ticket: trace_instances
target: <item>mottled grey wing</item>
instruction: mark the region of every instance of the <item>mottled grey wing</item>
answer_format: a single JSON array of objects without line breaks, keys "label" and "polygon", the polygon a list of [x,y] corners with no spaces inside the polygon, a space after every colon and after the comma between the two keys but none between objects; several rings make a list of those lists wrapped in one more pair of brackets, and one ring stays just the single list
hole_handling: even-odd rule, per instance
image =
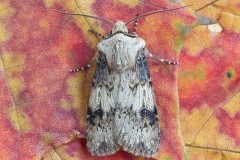
[{"label": "mottled grey wing", "polygon": [[100,156],[109,155],[115,153],[120,148],[116,144],[114,140],[113,133],[113,126],[115,107],[115,102],[114,98],[116,97],[117,88],[113,85],[117,83],[118,79],[113,75],[110,74],[108,69],[107,62],[105,54],[100,52],[93,80],[92,85],[89,103],[87,111],[87,146],[92,155]]},{"label": "mottled grey wing", "polygon": [[146,59],[144,55],[144,49],[140,49],[137,54],[136,61],[135,70],[129,70],[121,74],[121,80],[119,89],[119,93],[117,101],[114,130],[114,135],[117,142],[125,150],[136,155],[140,155],[146,157],[150,157],[155,154],[156,154],[159,149],[160,138],[159,131],[158,114],[156,106],[155,98],[153,90],[149,72]]}]

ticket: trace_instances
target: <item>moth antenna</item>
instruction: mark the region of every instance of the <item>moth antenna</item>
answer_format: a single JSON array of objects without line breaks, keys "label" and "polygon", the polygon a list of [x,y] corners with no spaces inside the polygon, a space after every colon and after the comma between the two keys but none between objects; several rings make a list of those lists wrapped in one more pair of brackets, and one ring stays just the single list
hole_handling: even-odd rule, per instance
[{"label": "moth antenna", "polygon": [[113,26],[113,23],[103,18],[95,16],[85,14],[79,13],[70,13],[56,10],[52,9],[49,10],[63,14],[70,15],[78,15],[90,18],[93,18],[98,19],[104,21],[110,25]]},{"label": "moth antenna", "polygon": [[144,14],[140,14],[139,16],[134,18],[130,20],[125,23],[126,26],[133,21],[138,18],[144,17],[154,14],[162,12],[171,11],[180,9],[185,8],[189,6],[192,6],[190,5],[186,5],[181,7],[175,8],[160,10],[158,10],[150,12]]}]

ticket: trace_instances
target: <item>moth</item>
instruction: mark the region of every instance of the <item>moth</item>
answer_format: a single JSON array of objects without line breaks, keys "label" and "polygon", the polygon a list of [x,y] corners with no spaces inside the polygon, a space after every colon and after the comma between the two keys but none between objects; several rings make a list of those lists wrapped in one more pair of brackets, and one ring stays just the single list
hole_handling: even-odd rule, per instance
[{"label": "moth", "polygon": [[[145,41],[137,35],[138,18],[161,12],[174,10],[182,8],[187,6],[165,10],[160,10],[136,16],[136,17],[125,23],[122,21],[117,21],[114,25],[110,22],[102,18],[83,14],[75,13],[59,12],[64,14],[79,15],[102,20],[113,26],[109,36],[106,37],[92,30],[90,31],[104,39],[98,44],[98,54],[96,68],[93,79],[89,102],[87,110],[87,147],[91,154],[97,156],[103,156],[113,154],[119,150],[122,149],[135,155],[139,155],[145,157],[150,157],[154,155],[158,152],[160,145],[160,133],[158,112],[147,62],[147,58],[153,58],[161,62],[174,65],[178,65],[178,62],[171,62],[156,56],[152,55],[146,47]],[[130,33],[126,25],[135,20],[134,32]],[[90,64],[85,67],[73,70],[69,72],[77,72],[89,68]]]}]

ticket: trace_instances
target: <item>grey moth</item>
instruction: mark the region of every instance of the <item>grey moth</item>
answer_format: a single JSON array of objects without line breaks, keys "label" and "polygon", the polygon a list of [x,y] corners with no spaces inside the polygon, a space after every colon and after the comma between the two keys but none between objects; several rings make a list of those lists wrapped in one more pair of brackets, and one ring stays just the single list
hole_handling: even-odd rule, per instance
[{"label": "grey moth", "polygon": [[[98,52],[96,69],[94,75],[90,94],[90,98],[87,110],[87,147],[91,154],[95,156],[104,156],[113,154],[122,149],[135,155],[139,155],[145,157],[150,157],[156,154],[160,147],[160,133],[158,113],[153,88],[147,63],[147,58],[152,58],[167,64],[177,65],[179,62],[171,62],[156,56],[152,55],[146,47],[145,41],[137,35],[138,18],[165,11],[169,11],[179,9],[187,6],[165,10],[160,10],[136,16],[136,17],[125,23],[122,21],[117,21],[114,25],[110,22],[102,18],[89,15],[56,11],[64,14],[77,15],[103,20],[112,26],[111,34],[106,37],[92,30],[93,33],[103,38],[103,40],[97,45]],[[130,33],[126,25],[135,20],[135,25],[134,32]],[[89,68],[90,64],[85,67],[73,70],[69,72],[77,72]]]}]

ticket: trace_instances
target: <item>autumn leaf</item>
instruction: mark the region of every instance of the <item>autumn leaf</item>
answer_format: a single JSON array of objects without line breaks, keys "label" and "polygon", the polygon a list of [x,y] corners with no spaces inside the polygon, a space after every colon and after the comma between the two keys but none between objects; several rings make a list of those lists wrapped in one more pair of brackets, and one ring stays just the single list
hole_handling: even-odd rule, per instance
[{"label": "autumn leaf", "polygon": [[[165,65],[149,59],[149,65],[160,118],[161,137],[159,153],[152,159],[169,159],[173,160],[188,159],[239,159],[240,129],[239,123],[240,119],[239,110],[240,104],[239,91],[240,53],[238,48],[240,41],[240,23],[239,14],[240,3],[236,1],[217,0],[213,1],[184,1],[180,3],[164,0],[139,1],[135,0],[128,1],[116,0],[90,0],[86,1],[78,0],[61,1],[57,0],[34,1],[20,0],[16,1],[2,0],[0,4],[0,43],[1,49],[0,72],[0,128],[0,159],[6,160],[11,159],[44,159],[48,160],[69,159],[144,159],[144,158],[120,151],[110,156],[102,157],[91,156],[86,147],[86,113],[91,83],[95,68],[94,64],[86,71],[75,73],[69,73],[69,70],[85,66],[89,63],[97,51],[96,46],[102,39],[89,32],[89,28],[103,34],[108,34],[112,27],[102,21],[79,16],[73,16],[55,12],[51,9],[72,13],[82,13],[105,18],[114,23],[118,20],[127,21],[137,15],[161,9],[175,8],[190,4],[191,6],[178,10],[156,14],[139,19],[138,35],[146,41],[146,46],[152,53],[170,61],[180,61],[180,66]],[[133,30],[133,24],[130,24],[129,29]]]},{"label": "autumn leaf", "polygon": [[216,19],[217,23],[214,25],[196,27],[189,33],[185,40],[184,46],[179,60],[183,62],[179,70],[179,78],[178,76],[181,113],[181,125],[182,133],[188,152],[189,158],[198,160],[205,159],[239,159],[240,130],[239,119],[240,100],[239,93],[240,85],[239,80],[240,68],[240,56],[238,47],[240,43],[239,6],[239,1],[216,1],[198,12],[199,14]]}]

